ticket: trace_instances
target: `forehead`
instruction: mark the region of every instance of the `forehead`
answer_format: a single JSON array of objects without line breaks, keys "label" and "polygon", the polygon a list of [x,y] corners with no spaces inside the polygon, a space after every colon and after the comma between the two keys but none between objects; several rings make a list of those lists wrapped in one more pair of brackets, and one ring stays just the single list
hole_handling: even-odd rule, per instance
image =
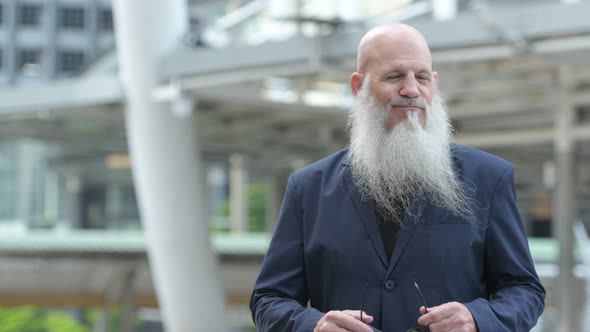
[{"label": "forehead", "polygon": [[374,65],[375,69],[388,70],[395,69],[432,70],[431,57],[428,47],[424,40],[418,37],[410,35],[394,35],[384,34],[375,38],[373,42],[373,46],[369,55],[369,66]]}]

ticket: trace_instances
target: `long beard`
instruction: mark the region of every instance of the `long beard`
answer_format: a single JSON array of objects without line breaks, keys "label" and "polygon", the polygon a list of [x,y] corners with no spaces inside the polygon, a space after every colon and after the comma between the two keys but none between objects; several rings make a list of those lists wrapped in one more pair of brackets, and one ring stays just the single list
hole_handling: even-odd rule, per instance
[{"label": "long beard", "polygon": [[398,220],[399,212],[408,211],[418,199],[423,203],[430,203],[449,210],[454,215],[471,220],[472,212],[469,206],[469,201],[462,184],[453,171],[452,154],[451,150],[452,130],[444,103],[437,88],[434,92],[432,106],[426,109],[426,123],[423,129],[420,125],[417,112],[409,112],[405,121],[389,130],[384,126],[390,106],[380,105],[372,94],[367,83],[369,79],[365,78],[362,89],[358,93],[353,110],[349,115],[350,140],[350,166],[355,184],[362,194],[371,198],[384,215],[386,220]]}]

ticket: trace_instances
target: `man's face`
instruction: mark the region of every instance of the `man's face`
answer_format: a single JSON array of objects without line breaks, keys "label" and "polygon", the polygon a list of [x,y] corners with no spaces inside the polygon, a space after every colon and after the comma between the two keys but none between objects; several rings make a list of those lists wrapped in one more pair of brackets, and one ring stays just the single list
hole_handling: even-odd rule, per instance
[{"label": "man's face", "polygon": [[388,129],[395,127],[407,119],[409,112],[416,112],[421,126],[425,126],[428,108],[432,105],[433,92],[438,80],[437,73],[432,71],[430,53],[426,45],[411,38],[399,38],[393,41],[387,36],[375,40],[374,49],[370,56],[366,73],[370,79],[370,87],[376,99],[381,105],[386,106],[389,112],[384,125]]},{"label": "man's face", "polygon": [[424,128],[426,121],[426,109],[432,106],[432,95],[434,87],[433,80],[433,74],[424,63],[414,60],[394,60],[386,67],[381,69],[375,74],[370,76],[371,80],[370,85],[375,97],[380,104],[388,106],[389,111],[385,126],[388,130],[400,124],[407,119],[408,113],[413,111],[417,113],[420,125]]}]

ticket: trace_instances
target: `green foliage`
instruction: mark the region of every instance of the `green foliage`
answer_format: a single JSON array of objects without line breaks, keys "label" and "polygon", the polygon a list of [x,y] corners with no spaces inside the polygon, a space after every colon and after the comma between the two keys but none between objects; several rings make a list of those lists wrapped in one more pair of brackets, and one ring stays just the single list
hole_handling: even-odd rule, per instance
[{"label": "green foliage", "polygon": [[230,215],[230,206],[229,199],[226,199],[221,205],[219,208],[217,215],[220,216],[225,217],[229,217]]},{"label": "green foliage", "polygon": [[256,232],[261,232],[265,230],[266,210],[266,205],[268,192],[268,188],[266,184],[262,183],[253,183],[248,186],[247,198],[248,200],[248,217],[249,231]]},{"label": "green foliage", "polygon": [[[95,321],[98,319],[98,310],[95,309],[83,310],[80,317],[84,322],[79,322],[71,315],[66,312],[58,310],[51,310],[30,306],[22,306],[20,307],[0,307],[0,332],[91,332]],[[117,307],[109,309],[109,313],[108,331],[118,331],[121,325],[122,313],[121,309]],[[136,319],[135,324],[139,323]]]},{"label": "green foliage", "polygon": [[64,313],[55,312],[45,316],[45,324],[47,332],[66,332],[64,331],[73,332],[90,332],[90,328],[84,326],[75,321],[69,316]]},{"label": "green foliage", "polygon": [[[248,230],[252,232],[261,232],[265,231],[266,209],[266,204],[268,192],[268,186],[264,183],[251,183],[247,185],[248,223]],[[222,204],[217,213],[218,216],[227,217],[231,215],[229,199],[226,199]]]},{"label": "green foliage", "polygon": [[69,315],[63,312],[44,310],[30,306],[20,307],[0,308],[0,332],[91,332],[91,328],[77,322]]},{"label": "green foliage", "polygon": [[[108,316],[107,331],[116,331],[120,330],[121,322],[123,318],[122,312],[119,306],[108,310]],[[95,309],[89,309],[91,310],[86,310],[85,315],[86,318],[93,326],[98,318],[99,320],[99,310]],[[136,325],[139,324],[139,320],[135,320],[134,324]]]}]

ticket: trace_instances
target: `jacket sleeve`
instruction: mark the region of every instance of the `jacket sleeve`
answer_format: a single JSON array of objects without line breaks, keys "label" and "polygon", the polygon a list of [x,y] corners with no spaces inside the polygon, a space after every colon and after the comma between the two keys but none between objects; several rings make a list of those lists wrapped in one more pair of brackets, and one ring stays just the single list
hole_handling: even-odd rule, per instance
[{"label": "jacket sleeve", "polygon": [[535,270],[528,243],[518,212],[514,187],[514,174],[513,167],[508,167],[498,181],[491,201],[488,224],[486,234],[484,276],[489,286],[491,295],[489,299],[480,298],[465,304],[473,316],[478,326],[480,332],[528,331],[534,327],[544,308],[545,290],[541,284]]},{"label": "jacket sleeve", "polygon": [[275,231],[254,288],[250,303],[250,308],[255,325],[259,331],[312,331],[323,313],[313,308],[308,308],[307,303],[309,299],[306,282],[305,265],[303,247],[303,225],[302,210],[298,203],[293,175],[289,179]]}]

